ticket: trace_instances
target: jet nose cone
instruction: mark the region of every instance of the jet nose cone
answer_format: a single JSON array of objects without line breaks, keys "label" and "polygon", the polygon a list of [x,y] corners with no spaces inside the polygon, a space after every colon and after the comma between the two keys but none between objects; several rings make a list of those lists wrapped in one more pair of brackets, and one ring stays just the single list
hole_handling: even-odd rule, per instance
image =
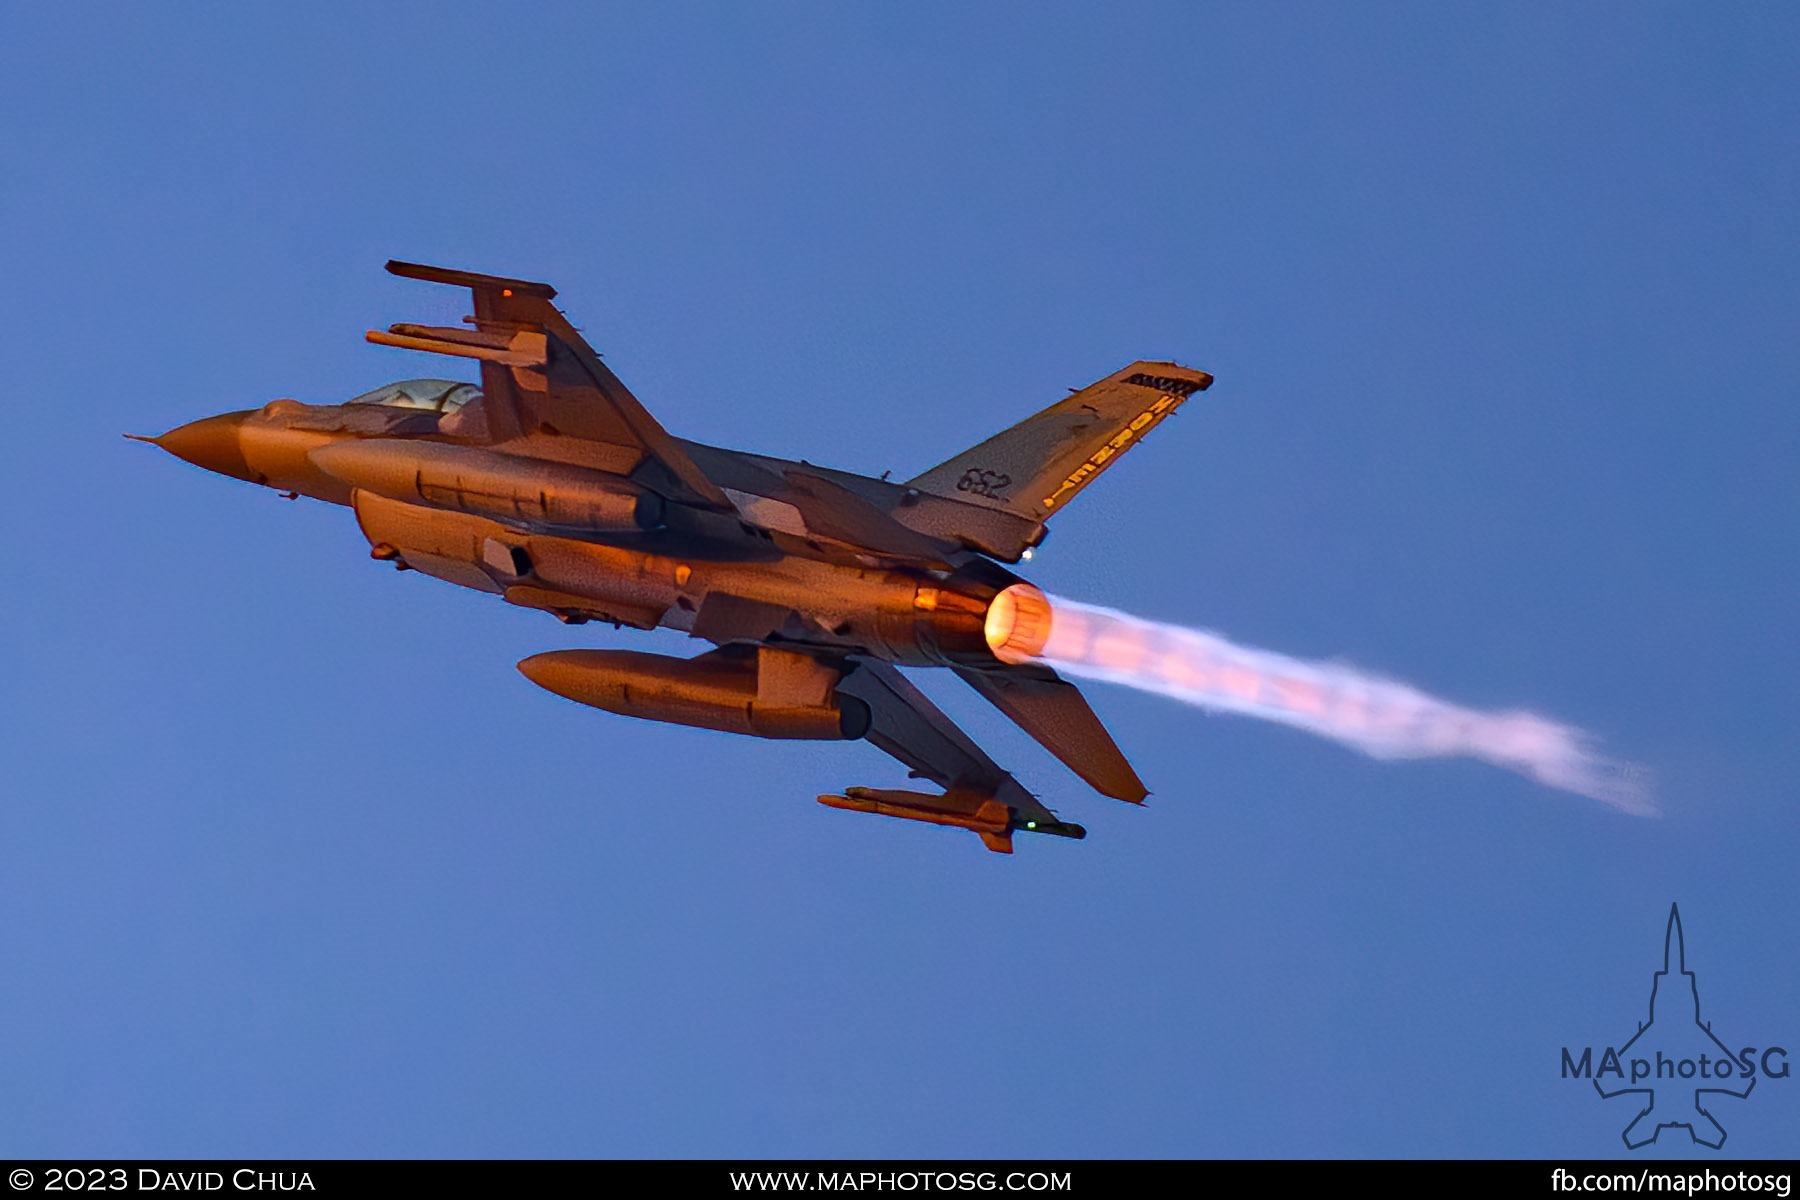
[{"label": "jet nose cone", "polygon": [[200,419],[178,427],[158,437],[145,439],[183,460],[207,470],[252,482],[263,483],[263,478],[249,467],[244,456],[240,431],[247,413],[232,413]]}]

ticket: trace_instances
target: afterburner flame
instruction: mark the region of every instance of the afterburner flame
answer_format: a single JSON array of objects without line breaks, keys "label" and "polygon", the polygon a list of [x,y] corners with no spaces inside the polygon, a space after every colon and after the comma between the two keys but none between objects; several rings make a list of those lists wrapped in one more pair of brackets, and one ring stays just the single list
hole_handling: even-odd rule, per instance
[{"label": "afterburner flame", "polygon": [[[1526,711],[1482,712],[1447,703],[1408,686],[1332,662],[1309,662],[1233,643],[1218,634],[1159,623],[1061,598],[1047,598],[1031,589],[1044,605],[1045,638],[1038,656],[1067,674],[1122,684],[1212,710],[1238,713],[1299,727],[1383,759],[1467,755],[1518,772],[1550,786],[1595,799],[1628,813],[1654,815],[1643,769],[1598,756],[1587,733]],[[989,642],[1000,653],[994,634],[1001,602],[1016,586],[998,596],[989,614]],[[1017,621],[1006,626],[1008,646],[1029,644],[1030,638],[1011,641]]]},{"label": "afterburner flame", "polygon": [[1051,635],[1052,609],[1044,593],[1030,584],[1016,583],[1001,591],[990,604],[984,624],[985,638],[991,650],[1000,661],[1011,664],[1026,662],[1039,655]]}]

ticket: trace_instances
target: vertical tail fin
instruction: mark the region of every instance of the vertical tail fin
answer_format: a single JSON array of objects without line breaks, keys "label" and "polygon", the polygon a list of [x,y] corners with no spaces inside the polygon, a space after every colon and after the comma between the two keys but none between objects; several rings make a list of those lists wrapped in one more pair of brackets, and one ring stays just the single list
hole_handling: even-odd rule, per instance
[{"label": "vertical tail fin", "polygon": [[1062,507],[1108,466],[1196,392],[1208,388],[1214,380],[1207,373],[1166,362],[1140,361],[1082,390],[909,481],[909,486],[932,494],[1006,512],[1041,523]]}]

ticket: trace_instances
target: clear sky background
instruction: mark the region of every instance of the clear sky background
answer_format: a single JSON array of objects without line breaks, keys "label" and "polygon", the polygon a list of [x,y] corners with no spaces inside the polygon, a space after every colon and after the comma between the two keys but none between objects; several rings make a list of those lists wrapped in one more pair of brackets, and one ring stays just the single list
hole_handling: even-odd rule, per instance
[{"label": "clear sky background", "polygon": [[[30,1155],[1069,1156],[1610,1155],[1636,1106],[1558,1077],[1560,1048],[1623,1041],[1645,1015],[1669,903],[1680,902],[1706,1015],[1729,1044],[1800,1046],[1800,637],[1800,243],[1800,17],[1786,5],[745,5],[11,6],[0,8],[0,326],[6,357],[0,690],[0,1152]],[[363,329],[464,312],[457,294],[384,275],[389,256],[541,279],[656,415],[681,436],[905,477],[1140,356],[1178,358],[1219,380],[1063,514],[1028,573],[1049,590],[1307,657],[1340,656],[1476,707],[1529,706],[1588,728],[1654,772],[1667,817],[1638,820],[1472,761],[1379,764],[1303,734],[1094,683],[1087,690],[1155,794],[1143,811],[1101,799],[949,677],[920,681],[1089,840],[1024,839],[1006,860],[963,833],[822,809],[817,793],[901,781],[901,768],[867,745],[783,745],[608,717],[534,689],[512,665],[529,653],[584,645],[692,652],[681,637],[577,628],[372,562],[348,512],[211,476],[121,437],[286,395],[327,403],[446,363],[363,344]],[[1800,1077],[1719,1104],[1727,1156],[1800,1153]]]}]

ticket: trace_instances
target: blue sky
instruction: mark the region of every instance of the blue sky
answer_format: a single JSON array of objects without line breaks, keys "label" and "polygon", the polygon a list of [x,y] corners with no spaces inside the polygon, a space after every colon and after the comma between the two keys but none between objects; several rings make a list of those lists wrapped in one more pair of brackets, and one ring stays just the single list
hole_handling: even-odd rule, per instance
[{"label": "blue sky", "polygon": [[[1680,902],[1705,1014],[1729,1043],[1800,1047],[1796,801],[1800,475],[1795,14],[1775,5],[420,6],[10,6],[0,11],[0,327],[7,331],[9,587],[0,596],[0,1150],[20,1155],[813,1156],[1611,1155],[1633,1108],[1557,1076],[1562,1046],[1623,1041],[1645,1013],[1669,903]],[[1531,706],[1590,729],[1654,772],[1667,817],[1640,821],[1469,761],[1378,764],[1302,734],[1095,684],[1089,693],[1154,793],[1143,812],[1101,799],[950,679],[920,681],[1089,840],[1030,839],[1005,861],[966,835],[825,810],[815,794],[901,778],[870,746],[782,745],[606,717],[535,690],[512,666],[529,653],[591,644],[689,653],[681,638],[579,630],[371,562],[348,513],[209,476],[120,437],[285,395],[326,403],[440,365],[361,342],[364,328],[458,314],[455,297],[380,272],[390,256],[542,279],[661,421],[684,437],[908,475],[1139,357],[1178,358],[1219,380],[1061,516],[1030,575],[1050,590],[1307,657],[1340,656],[1476,707]],[[1800,1152],[1800,1080],[1720,1103],[1728,1156]]]}]

